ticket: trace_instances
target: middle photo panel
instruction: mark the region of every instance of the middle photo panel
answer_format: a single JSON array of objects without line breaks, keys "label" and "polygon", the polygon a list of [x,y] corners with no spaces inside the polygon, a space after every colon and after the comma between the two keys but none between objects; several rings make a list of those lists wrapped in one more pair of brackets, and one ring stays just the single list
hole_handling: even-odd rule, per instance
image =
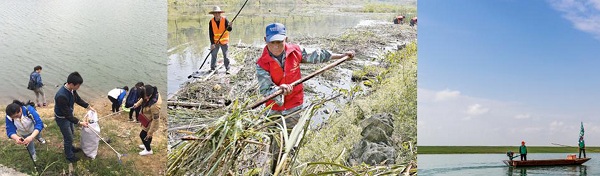
[{"label": "middle photo panel", "polygon": [[417,134],[417,1],[371,3],[365,0],[354,0],[347,2],[328,0],[323,2],[271,1],[237,1],[192,3],[185,1],[170,2],[168,9],[168,129],[169,147],[167,175],[297,175],[335,173],[365,174],[370,173],[399,173],[416,174]]}]

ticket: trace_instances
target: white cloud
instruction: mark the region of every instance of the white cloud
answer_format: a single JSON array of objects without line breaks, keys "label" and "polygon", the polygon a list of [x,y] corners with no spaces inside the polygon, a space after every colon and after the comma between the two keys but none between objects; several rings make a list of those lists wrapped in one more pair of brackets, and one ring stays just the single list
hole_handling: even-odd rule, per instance
[{"label": "white cloud", "polygon": [[[586,136],[600,136],[600,118],[597,118],[600,114],[596,109],[583,110],[575,113],[571,110],[560,108],[548,108],[543,106],[533,105],[510,101],[502,101],[481,97],[468,96],[464,91],[456,90],[449,91],[441,89],[435,90],[418,88],[418,118],[418,141],[420,145],[519,145],[521,140],[526,140],[529,145],[550,145],[554,143],[576,145],[576,139],[572,136],[578,137],[581,120],[585,123]],[[444,91],[449,92],[461,92],[449,101],[434,101],[437,94]],[[600,141],[588,140],[589,145],[600,145]]]},{"label": "white cloud", "polygon": [[528,119],[532,116],[529,114],[519,114],[514,117],[516,119]]},{"label": "white cloud", "polygon": [[482,105],[478,104],[472,104],[474,105],[470,105],[467,110],[467,114],[476,116],[478,115],[482,115],[488,112],[489,112],[489,108],[484,108]]},{"label": "white cloud", "polygon": [[562,128],[564,124],[564,122],[560,121],[554,121],[552,122],[551,122],[549,126],[550,126],[550,130],[557,130],[562,129]]},{"label": "white cloud", "polygon": [[439,102],[437,101],[442,101],[451,99],[456,98],[460,96],[460,92],[458,91],[452,91],[448,89],[447,89],[440,91],[436,93],[434,101]]},{"label": "white cloud", "polygon": [[549,0],[552,7],[559,11],[563,13],[563,17],[568,20],[571,21],[576,29],[592,34],[596,39],[600,40],[600,0]]}]

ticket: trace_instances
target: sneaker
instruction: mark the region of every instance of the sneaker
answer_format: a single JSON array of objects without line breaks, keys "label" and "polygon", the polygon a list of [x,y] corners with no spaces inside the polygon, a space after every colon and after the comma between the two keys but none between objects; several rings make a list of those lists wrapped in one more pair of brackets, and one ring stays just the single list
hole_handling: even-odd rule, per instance
[{"label": "sneaker", "polygon": [[131,119],[129,119],[128,122],[131,122],[133,123],[137,120]]},{"label": "sneaker", "polygon": [[34,154],[32,156],[34,162],[37,162],[37,156],[38,155]]},{"label": "sneaker", "polygon": [[153,154],[152,150],[148,151],[146,150],[142,150],[144,151],[139,152],[139,155],[144,156],[148,155],[152,155]]},{"label": "sneaker", "polygon": [[228,70],[227,69],[225,73],[228,75],[230,74],[230,71]]},{"label": "sneaker", "polygon": [[147,149],[144,147],[146,146],[142,144],[142,145],[137,146],[141,149],[145,149],[143,150]]},{"label": "sneaker", "polygon": [[81,148],[75,147],[73,147],[72,150],[74,153],[78,153],[78,152],[82,151]]},{"label": "sneaker", "polygon": [[46,142],[46,140],[44,138],[40,137],[41,138],[37,138],[37,139],[41,144],[45,144]]}]

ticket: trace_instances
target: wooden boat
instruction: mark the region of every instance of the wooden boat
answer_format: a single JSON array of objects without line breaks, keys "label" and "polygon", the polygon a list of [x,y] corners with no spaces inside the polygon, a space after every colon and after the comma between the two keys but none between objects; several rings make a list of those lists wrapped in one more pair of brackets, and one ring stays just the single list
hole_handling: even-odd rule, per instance
[{"label": "wooden boat", "polygon": [[575,158],[573,159],[558,159],[538,160],[529,160],[525,161],[515,160],[503,160],[504,163],[508,166],[518,167],[537,166],[554,166],[575,165],[580,165],[586,162],[592,158]]}]

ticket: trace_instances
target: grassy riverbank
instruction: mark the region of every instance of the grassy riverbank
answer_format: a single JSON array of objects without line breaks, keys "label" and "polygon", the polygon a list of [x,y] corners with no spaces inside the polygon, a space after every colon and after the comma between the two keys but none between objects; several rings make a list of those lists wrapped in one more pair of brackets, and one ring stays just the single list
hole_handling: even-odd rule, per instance
[{"label": "grassy riverbank", "polygon": [[[500,154],[505,153],[508,151],[518,152],[520,146],[418,146],[418,154],[490,154],[495,153]],[[574,146],[573,147],[537,146],[527,146],[528,153],[578,153],[578,148]],[[586,147],[586,153],[600,153],[600,147]]]},{"label": "grassy riverbank", "polygon": [[[166,118],[162,121],[159,129],[155,134],[152,143],[154,155],[148,156],[138,156],[140,150],[137,145],[141,144],[138,133],[142,130],[139,124],[126,122],[128,119],[128,113],[122,112],[123,113],[101,119],[99,123],[101,128],[101,136],[110,138],[112,142],[109,144],[118,152],[127,155],[122,158],[122,164],[119,164],[118,159],[115,152],[111,150],[109,146],[100,141],[97,158],[93,160],[89,159],[81,152],[75,155],[81,159],[78,163],[74,165],[74,175],[164,175],[166,160],[166,137],[165,133],[166,125]],[[38,170],[45,175],[63,175],[69,173],[68,165],[63,152],[62,136],[58,127],[53,118],[53,114],[54,105],[50,103],[49,107],[37,108],[42,120],[47,127],[43,129],[43,137],[47,140],[46,144],[35,143],[38,157],[37,162]],[[1,123],[0,128],[0,134],[4,135],[0,140],[0,164],[13,168],[17,170],[31,175],[35,175],[33,164],[24,146],[18,146],[11,140],[6,137],[5,123]],[[100,117],[111,113],[108,100],[101,99],[90,102],[98,112]],[[76,117],[82,118],[86,110],[76,105],[75,113]],[[74,145],[80,147],[80,130],[76,127]],[[4,104],[0,110],[4,111]]]}]

